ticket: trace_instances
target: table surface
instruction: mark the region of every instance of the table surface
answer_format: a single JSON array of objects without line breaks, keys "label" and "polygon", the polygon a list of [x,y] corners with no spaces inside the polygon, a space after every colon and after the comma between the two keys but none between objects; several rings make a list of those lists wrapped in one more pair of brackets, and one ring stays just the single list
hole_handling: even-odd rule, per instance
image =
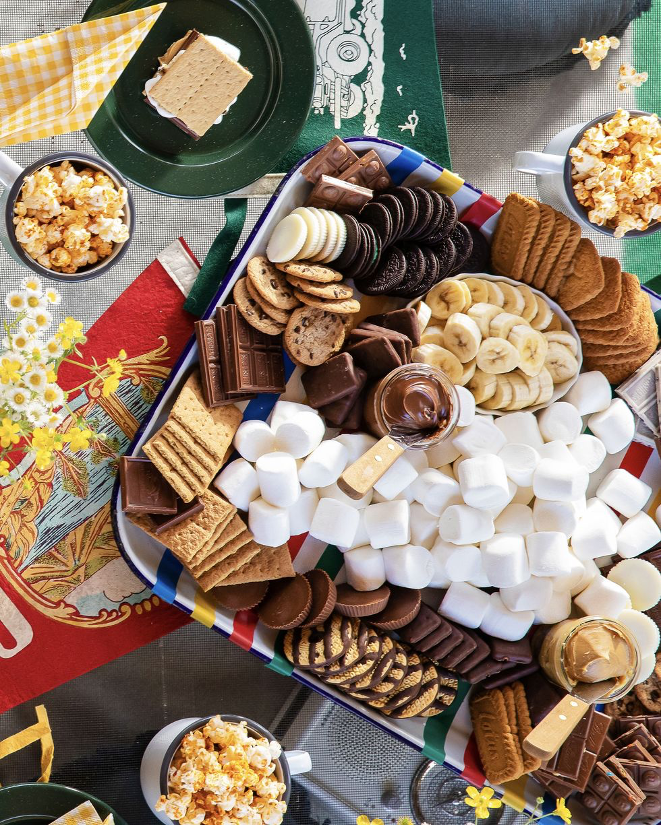
[{"label": "table surface", "polygon": [[[179,718],[222,711],[248,716],[270,728],[288,748],[308,748],[314,761],[311,775],[296,784],[287,820],[294,823],[352,823],[360,813],[383,817],[386,822],[410,812],[409,783],[422,758],[417,753],[290,680],[264,668],[261,662],[195,622],[189,626],[0,716],[0,739],[34,722],[34,704],[45,703],[52,723],[55,746],[53,780],[85,790],[107,801],[131,824],[156,823],[143,801],[138,779],[140,759],[148,740],[163,725]],[[596,36],[614,28],[635,3],[624,0],[584,2],[581,16],[574,0],[542,3],[538,19],[522,19],[517,2],[468,0],[460,4],[435,0],[435,21],[453,169],[475,185],[501,199],[513,189],[535,197],[535,181],[512,170],[512,157],[515,149],[542,149],[558,130],[621,106],[635,107],[633,95],[618,96],[614,82],[615,67],[632,54],[631,28],[624,33],[621,50],[604,71],[590,72],[585,61],[554,60],[583,35]],[[132,187],[138,216],[136,235],[127,256],[110,274],[87,285],[66,285],[64,305],[89,327],[158,252],[180,233],[201,259],[223,223],[223,200],[177,201]],[[88,0],[31,0],[0,0],[0,43],[9,43],[79,21]],[[9,148],[10,156],[25,165],[51,151],[69,149],[92,151],[84,134],[78,133]],[[39,758],[34,746],[0,762],[0,783],[35,779]],[[25,273],[2,253],[3,291],[16,287]],[[621,256],[619,243],[596,233],[589,233],[603,254]],[[451,805],[434,822],[464,823],[469,813]],[[256,219],[267,199],[257,197],[249,203],[249,218]],[[509,810],[501,815],[501,823],[524,821]],[[453,775],[442,770],[439,781],[454,786]],[[473,30],[471,38],[461,39],[467,25]],[[457,780],[457,799],[464,784]]]}]

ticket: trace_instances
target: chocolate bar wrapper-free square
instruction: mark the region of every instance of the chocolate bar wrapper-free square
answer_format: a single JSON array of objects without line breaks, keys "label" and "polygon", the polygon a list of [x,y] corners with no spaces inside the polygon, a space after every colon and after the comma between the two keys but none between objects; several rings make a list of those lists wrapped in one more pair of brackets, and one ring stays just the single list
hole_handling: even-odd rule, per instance
[{"label": "chocolate bar wrapper-free square", "polygon": [[127,513],[144,514],[176,515],[177,511],[177,494],[148,458],[132,457],[121,456],[119,464],[122,506],[123,511]]},{"label": "chocolate bar wrapper-free square", "polygon": [[280,337],[269,336],[260,332],[247,323],[238,311],[236,305],[229,305],[217,309],[217,318],[222,332],[224,348],[223,357],[223,375],[227,393],[283,393],[285,389],[285,378],[282,346]]}]

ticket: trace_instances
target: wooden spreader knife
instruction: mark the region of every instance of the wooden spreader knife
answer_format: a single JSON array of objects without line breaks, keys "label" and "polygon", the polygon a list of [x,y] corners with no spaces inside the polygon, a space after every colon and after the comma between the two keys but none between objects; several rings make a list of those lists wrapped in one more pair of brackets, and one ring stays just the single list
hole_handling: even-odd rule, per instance
[{"label": "wooden spreader knife", "polygon": [[338,480],[338,486],[346,495],[355,500],[362,499],[374,485],[404,452],[405,448],[389,436],[384,436],[377,443],[346,469]]}]

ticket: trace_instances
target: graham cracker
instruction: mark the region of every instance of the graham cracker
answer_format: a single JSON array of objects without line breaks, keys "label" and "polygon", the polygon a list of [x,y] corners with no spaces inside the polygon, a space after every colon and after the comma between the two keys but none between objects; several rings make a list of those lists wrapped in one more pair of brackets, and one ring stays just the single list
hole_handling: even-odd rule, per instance
[{"label": "graham cracker", "polygon": [[498,689],[476,693],[470,701],[471,718],[479,753],[486,778],[493,784],[499,784],[519,778],[524,772],[523,760],[517,736],[511,729],[507,707],[503,692]]},{"label": "graham cracker", "polygon": [[217,468],[210,469],[199,461],[193,453],[189,452],[183,444],[176,439],[169,433],[162,432],[153,438],[158,438],[158,443],[167,445],[169,451],[179,459],[180,463],[183,462],[194,475],[202,480],[208,479],[207,486],[216,472]]},{"label": "graham cracker", "polygon": [[236,514],[227,524],[217,537],[216,541],[208,547],[206,555],[199,551],[191,562],[191,571],[196,578],[200,575],[228,557],[252,537],[241,519]]},{"label": "graham cracker", "polygon": [[150,447],[170,466],[170,471],[171,475],[179,477],[197,494],[206,489],[211,479],[209,474],[201,475],[189,467],[168,444],[162,437],[153,437],[149,443]]},{"label": "graham cracker", "polygon": [[159,432],[170,444],[178,443],[192,455],[206,468],[213,473],[217,472],[222,464],[222,460],[220,460],[209,452],[205,447],[192,438],[188,432],[175,420],[169,419]]},{"label": "graham cracker", "polygon": [[[223,539],[223,545],[219,548],[218,553],[213,553],[194,568],[190,569],[193,576],[198,580],[202,578],[205,574],[215,568],[228,559],[232,562],[231,558],[238,552],[252,541],[252,535],[245,528],[240,530],[238,534],[227,540]],[[232,565],[236,566],[236,560]]]},{"label": "graham cracker", "polygon": [[[204,591],[208,591],[213,587],[220,584],[238,584],[228,578],[234,573],[260,553],[260,547],[253,539],[248,531],[246,541],[235,550],[235,552],[205,572],[198,578],[198,582]],[[241,580],[244,581],[256,581],[254,580]]]},{"label": "graham cracker", "polygon": [[287,543],[280,546],[274,547],[259,546],[260,552],[240,568],[225,578],[221,584],[225,585],[232,585],[250,582],[268,581],[295,576],[295,572],[293,568]]},{"label": "graham cracker", "polygon": [[538,289],[544,290],[546,282],[561,250],[570,232],[571,223],[569,219],[559,211],[554,210],[554,227],[548,243],[540,259],[533,282],[533,286]]},{"label": "graham cracker", "polygon": [[604,286],[601,292],[593,299],[570,311],[570,317],[574,320],[595,320],[614,312],[618,309],[621,297],[621,284],[622,280],[620,263],[617,259],[603,256],[601,259],[605,278]]},{"label": "graham cracker", "polygon": [[242,420],[243,414],[234,404],[225,405],[221,407],[210,409],[204,403],[199,375],[196,370],[188,379],[173,406],[169,417],[177,422],[200,444],[213,456],[221,460],[230,446],[235,432]]},{"label": "graham cracker", "polygon": [[558,292],[557,300],[561,307],[567,311],[571,310],[596,297],[603,290],[605,278],[599,254],[592,241],[586,238],[580,238],[567,275]]},{"label": "graham cracker", "polygon": [[200,34],[187,48],[179,52],[176,61],[171,62],[156,84],[150,90],[150,97],[168,112],[179,119],[197,136],[202,136],[227,109],[252,78],[252,74]]},{"label": "graham cracker", "polygon": [[522,273],[522,281],[527,284],[533,283],[540,260],[554,230],[555,220],[553,208],[546,204],[539,203],[539,224]]},{"label": "graham cracker", "polygon": [[552,298],[556,298],[561,290],[563,284],[570,271],[572,261],[581,238],[581,227],[570,219],[570,227],[568,235],[558,254],[557,259],[550,271],[544,288],[545,292]]},{"label": "graham cracker", "polygon": [[525,774],[536,770],[541,767],[541,760],[527,753],[524,749],[523,742],[533,729],[528,704],[524,687],[521,682],[517,681],[510,685],[513,697],[517,727],[517,734],[520,744]]},{"label": "graham cracker", "polygon": [[517,193],[511,193],[506,198],[493,236],[491,250],[491,259],[494,272],[521,281],[523,272],[535,235],[539,222],[539,207],[538,203]]},{"label": "graham cracker", "polygon": [[190,502],[196,495],[199,492],[197,484],[194,488],[180,475],[152,443],[149,441],[144,444],[143,449],[144,452],[184,502]]},{"label": "graham cracker", "polygon": [[218,523],[214,530],[202,546],[198,550],[194,556],[190,561],[190,566],[195,567],[210,555],[217,547],[222,540],[224,531],[237,514],[236,509],[232,508]]},{"label": "graham cracker", "polygon": [[593,320],[587,321],[577,320],[576,326],[581,338],[584,336],[584,331],[589,332],[606,333],[608,337],[600,339],[586,339],[598,342],[602,340],[613,341],[614,337],[609,331],[625,329],[630,325],[637,309],[642,293],[638,279],[636,275],[623,271],[621,275],[621,294],[618,309],[614,312]]}]

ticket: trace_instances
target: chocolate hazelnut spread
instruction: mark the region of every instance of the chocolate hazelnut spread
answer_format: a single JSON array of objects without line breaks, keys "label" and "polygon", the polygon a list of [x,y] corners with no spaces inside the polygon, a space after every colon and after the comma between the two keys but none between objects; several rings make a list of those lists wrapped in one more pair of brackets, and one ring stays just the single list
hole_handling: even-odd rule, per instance
[{"label": "chocolate hazelnut spread", "polygon": [[416,440],[432,438],[447,426],[450,418],[450,401],[446,392],[438,380],[430,376],[402,376],[397,378],[385,388],[383,399],[383,417],[392,437],[404,443]]}]

